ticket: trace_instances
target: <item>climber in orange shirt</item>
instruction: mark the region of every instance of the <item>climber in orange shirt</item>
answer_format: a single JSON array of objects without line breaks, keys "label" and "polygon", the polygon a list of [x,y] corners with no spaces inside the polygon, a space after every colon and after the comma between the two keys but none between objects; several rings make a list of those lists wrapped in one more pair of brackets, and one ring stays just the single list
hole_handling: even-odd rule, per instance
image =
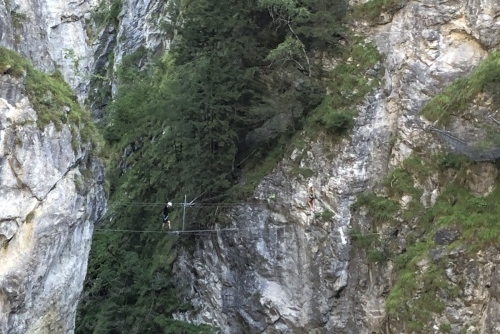
[{"label": "climber in orange shirt", "polygon": [[312,212],[313,210],[314,212],[314,201],[316,198],[315,193],[315,189],[312,183],[309,183],[308,195],[308,199],[307,203]]}]

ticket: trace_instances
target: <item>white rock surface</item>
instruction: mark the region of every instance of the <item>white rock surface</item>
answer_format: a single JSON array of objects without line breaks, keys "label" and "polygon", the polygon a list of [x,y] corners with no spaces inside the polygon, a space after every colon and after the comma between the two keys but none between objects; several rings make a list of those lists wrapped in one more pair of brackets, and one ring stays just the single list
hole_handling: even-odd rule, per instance
[{"label": "white rock surface", "polygon": [[169,40],[166,40],[164,35],[161,31],[161,27],[168,19],[166,8],[168,5],[169,1],[148,0],[130,0],[124,1],[120,17],[121,20],[118,35],[118,40],[115,59],[117,64],[121,63],[123,56],[131,53],[136,50],[139,46],[143,46],[150,50],[163,52],[169,48]]},{"label": "white rock surface", "polygon": [[88,75],[93,63],[93,50],[85,29],[84,15],[89,14],[91,10],[98,2],[97,0],[68,1],[52,0],[13,0],[0,3],[0,21],[2,28],[0,45],[16,50],[23,56],[32,61],[36,68],[45,72],[51,72],[56,69],[60,70],[64,78],[76,92],[79,97],[84,97],[89,79]]},{"label": "white rock surface", "polygon": [[[0,98],[0,333],[25,334],[73,333],[75,316],[78,299],[83,286],[94,223],[101,217],[105,209],[105,200],[103,186],[103,168],[89,156],[90,152],[83,146],[73,149],[71,132],[67,124],[59,132],[51,123],[42,130],[36,125],[37,113],[31,107],[28,100],[20,94],[14,94],[18,99],[8,102],[4,97]],[[82,173],[93,175],[91,179]]]},{"label": "white rock surface", "polygon": [[[217,326],[225,333],[307,333],[366,334],[378,332],[386,319],[384,301],[391,283],[391,264],[383,271],[350,256],[350,242],[345,241],[353,223],[363,225],[362,221],[354,222],[349,208],[359,193],[370,188],[393,167],[397,166],[418,147],[424,146],[431,152],[441,146],[422,127],[419,112],[424,103],[454,80],[470,73],[499,42],[500,30],[499,4],[495,1],[437,1],[425,0],[409,2],[384,25],[369,27],[360,23],[358,27],[373,40],[384,56],[385,85],[366,99],[356,120],[356,127],[350,137],[334,147],[321,139],[293,152],[258,187],[255,194],[256,204],[245,204],[233,213],[233,226],[248,231],[232,234],[222,233],[215,238],[199,238],[194,256],[181,254],[177,267],[181,279],[193,286],[183,297],[195,306],[195,311],[176,314],[178,318]],[[500,325],[493,314],[500,306],[481,285],[494,275],[483,267],[474,267],[470,264],[465,280],[471,284],[464,294],[469,299],[451,306],[446,314],[449,320],[455,315],[456,322],[462,321],[461,325],[452,327],[454,333],[475,326],[480,333],[493,333]],[[310,180],[318,190],[317,214],[330,209],[335,215],[328,221],[306,215],[306,187]],[[310,168],[315,174],[309,179],[290,175],[293,164],[298,162],[300,168]],[[430,206],[440,191],[432,186],[425,191]],[[437,318],[431,327],[438,333],[441,320]],[[276,219],[276,214],[285,217],[284,221]]]}]

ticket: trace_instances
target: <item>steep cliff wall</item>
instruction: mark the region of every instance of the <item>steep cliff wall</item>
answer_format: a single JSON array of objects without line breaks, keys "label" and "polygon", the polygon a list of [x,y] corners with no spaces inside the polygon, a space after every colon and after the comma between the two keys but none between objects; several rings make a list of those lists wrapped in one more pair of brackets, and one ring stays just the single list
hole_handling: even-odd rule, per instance
[{"label": "steep cliff wall", "polygon": [[[64,92],[56,92],[54,88],[62,84],[40,74],[29,66],[24,66],[25,61],[1,50],[0,106],[0,245],[0,333],[69,333],[73,331],[76,308],[86,271],[87,261],[94,224],[102,215],[105,209],[103,185],[104,174],[102,165],[91,155],[93,150],[88,137],[82,139],[82,133],[89,130],[72,116],[83,119],[74,105],[74,94],[64,87]],[[71,2],[49,1],[5,1],[0,4],[0,45],[18,51],[23,57],[32,61],[35,67],[44,72],[59,71],[80,99],[86,95],[89,72],[93,63],[92,46],[84,28],[90,17],[90,10],[96,1]],[[63,125],[58,118],[72,118]]]},{"label": "steep cliff wall", "polygon": [[[435,333],[446,331],[457,333],[461,331],[492,333],[499,330],[493,313],[499,308],[494,293],[488,290],[496,274],[494,270],[498,251],[490,249],[479,257],[451,254],[447,268],[449,280],[463,283],[456,285],[458,293],[447,300],[443,309],[422,325],[414,318],[414,328],[407,326],[401,311],[401,323],[397,312],[387,321],[385,299],[399,276],[393,261],[368,261],[365,254],[352,248],[356,231],[368,230],[370,234],[385,231],[370,229],[372,218],[368,213],[352,215],[351,206],[360,193],[370,190],[392,169],[398,167],[414,153],[430,156],[440,149],[441,143],[424,129],[419,113],[424,103],[456,79],[469,74],[499,42],[499,5],[492,1],[473,2],[463,1],[439,2],[407,2],[399,11],[374,16],[382,25],[358,23],[355,28],[373,41],[384,56],[385,79],[381,88],[366,98],[364,104],[360,106],[355,129],[348,138],[339,143],[331,143],[325,136],[315,140],[303,139],[307,144],[294,150],[258,187],[254,195],[255,203],[243,205],[232,213],[232,227],[238,228],[239,232],[223,232],[198,239],[194,255],[184,252],[177,263],[179,277],[189,286],[184,297],[196,307],[193,312],[177,314],[178,318],[216,325],[225,333],[329,333],[418,332]],[[422,201],[428,206],[433,204],[445,184],[436,181],[435,175],[417,186],[423,193]],[[311,180],[320,193],[315,214],[307,216],[306,199],[307,184]],[[403,255],[413,227],[411,223],[402,223],[400,227],[392,230]],[[307,178],[293,172],[297,167],[310,170]],[[493,182],[495,169],[487,166],[481,169],[491,170],[484,177]],[[431,266],[424,261],[419,263],[421,273]],[[478,173],[477,166],[466,172],[471,178]],[[411,202],[411,196],[406,194],[401,203]],[[467,267],[459,264],[465,260],[471,262]],[[426,289],[422,285],[415,298]]]},{"label": "steep cliff wall", "polygon": [[[51,124],[42,131],[34,124],[38,116],[23,97],[15,107],[2,99],[1,142],[1,172],[0,199],[2,206],[0,229],[1,250],[0,255],[2,266],[0,270],[0,316],[1,322],[0,333],[67,333],[72,331],[78,298],[83,285],[94,222],[102,216],[105,204],[102,167],[91,160],[85,165],[87,150],[82,148],[73,151],[71,130],[66,126],[58,131]],[[102,183],[90,179],[81,173],[89,173]]]},{"label": "steep cliff wall", "polygon": [[[0,263],[0,333],[73,333],[75,311],[85,275],[94,223],[100,219],[105,211],[104,180],[103,168],[93,155],[96,150],[90,137],[95,136],[84,123],[90,121],[80,108],[75,114],[74,95],[65,88],[62,98],[53,88],[65,85],[60,81],[55,83],[33,69],[18,68],[1,49],[0,54],[0,204]],[[31,60],[35,68],[44,73],[55,73],[50,77],[59,79],[59,72],[81,101],[90,104],[95,117],[102,117],[102,109],[111,100],[115,66],[127,55],[144,45],[155,53],[169,46],[158,33],[167,16],[164,12],[168,2],[156,1],[82,1],[72,2],[27,0],[29,1],[6,1],[0,4],[0,45],[17,52],[24,58]],[[32,74],[43,81],[34,83]]]},{"label": "steep cliff wall", "polygon": [[[171,36],[166,36],[162,31],[166,22],[170,21],[170,14],[169,7],[172,1],[142,1],[132,0],[128,1],[116,0],[102,1],[92,9],[91,19],[86,26],[91,37],[91,45],[93,52],[93,62],[89,71],[92,75],[89,79],[89,87],[85,102],[90,106],[94,119],[100,121],[104,115],[104,110],[117,92],[117,82],[116,73],[122,64],[124,58],[143,48],[144,54],[161,54],[168,49]],[[142,62],[139,67],[146,65]]]},{"label": "steep cliff wall", "polygon": [[88,88],[89,73],[94,62],[93,57],[92,42],[87,34],[85,27],[89,23],[91,10],[98,2],[93,0],[68,2],[46,0],[7,1],[0,4],[0,22],[2,27],[0,45],[19,52],[22,56],[32,61],[35,67],[43,71],[51,72],[57,69],[61,71],[65,79],[76,92],[79,97],[84,97]]},{"label": "steep cliff wall", "polygon": [[170,1],[163,2],[154,0],[144,1],[131,0],[123,2],[119,26],[118,41],[116,49],[116,63],[119,64],[124,56],[136,50],[139,46],[143,46],[154,52],[163,52],[169,48],[169,40],[165,39],[165,35],[161,30],[166,22],[169,20],[169,13],[166,8]]}]

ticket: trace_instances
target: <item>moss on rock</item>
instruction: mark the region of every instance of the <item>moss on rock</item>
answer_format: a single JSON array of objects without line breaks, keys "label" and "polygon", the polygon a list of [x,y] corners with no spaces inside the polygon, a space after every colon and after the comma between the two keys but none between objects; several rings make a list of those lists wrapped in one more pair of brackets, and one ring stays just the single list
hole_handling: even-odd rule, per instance
[{"label": "moss on rock", "polygon": [[77,127],[78,131],[71,130],[75,136],[80,135],[80,141],[91,143],[94,149],[100,148],[100,137],[88,111],[81,107],[76,96],[69,85],[65,81],[61,73],[57,71],[51,74],[46,74],[36,70],[30,62],[15,52],[0,46],[0,72],[18,78],[25,77],[25,85],[26,93],[38,117],[37,124],[42,130],[48,123],[53,123],[57,129],[61,128],[63,124],[69,124]]}]

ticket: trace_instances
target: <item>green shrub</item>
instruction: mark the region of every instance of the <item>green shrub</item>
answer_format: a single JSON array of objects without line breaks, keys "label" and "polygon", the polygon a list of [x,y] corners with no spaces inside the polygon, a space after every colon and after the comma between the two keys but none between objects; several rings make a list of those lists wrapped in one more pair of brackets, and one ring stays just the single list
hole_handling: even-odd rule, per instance
[{"label": "green shrub", "polygon": [[380,238],[379,234],[373,233],[364,233],[358,230],[354,229],[350,231],[349,236],[354,247],[360,249],[368,250],[368,249],[380,244]]},{"label": "green shrub", "polygon": [[423,183],[437,170],[436,165],[434,159],[429,159],[426,157],[422,157],[420,154],[414,153],[404,160],[402,164],[402,168],[407,171],[407,173],[417,180]]},{"label": "green shrub", "polygon": [[21,29],[23,24],[23,23],[28,21],[28,16],[25,14],[20,12],[12,11],[11,14],[12,22],[15,28],[17,29]]},{"label": "green shrub", "polygon": [[447,323],[443,323],[439,325],[439,330],[443,333],[450,333],[451,331],[451,325]]},{"label": "green shrub", "polygon": [[325,209],[327,210],[323,210],[321,214],[321,219],[326,222],[331,220],[334,216],[334,214],[331,210]]},{"label": "green shrub", "polygon": [[381,263],[387,261],[388,257],[388,253],[386,251],[382,251],[377,249],[372,249],[367,252],[367,258],[369,262],[376,263]]},{"label": "green shrub", "polygon": [[[368,93],[378,86],[384,71],[381,67],[377,71],[373,70],[375,66],[382,58],[375,45],[365,41],[361,36],[350,36],[351,42],[350,47],[346,48],[341,58],[338,63],[329,74],[328,93],[320,104],[314,109],[312,119],[314,123],[318,124],[330,134],[335,136],[344,135],[354,127],[354,118],[358,112],[353,106],[360,104]],[[370,69],[375,71],[375,76],[368,77],[366,73]]]},{"label": "green shrub", "polygon": [[374,24],[378,23],[381,14],[384,13],[394,14],[396,12],[404,6],[404,0],[371,0],[364,3],[353,7],[352,14],[353,18],[359,20],[365,20],[369,22]]},{"label": "green shrub", "polygon": [[121,0],[101,0],[92,15],[94,21],[97,25],[101,26],[106,24],[110,24],[116,27],[119,23],[119,15],[122,9],[123,4]]},{"label": "green shrub", "polygon": [[355,113],[351,111],[339,112],[340,111],[335,111],[330,113],[325,114],[321,117],[320,122],[325,128],[328,133],[336,135],[342,135],[352,129],[354,125],[354,119]]},{"label": "green shrub", "polygon": [[386,188],[389,196],[394,197],[400,198],[403,194],[413,194],[416,189],[414,185],[414,181],[412,177],[405,169],[401,168],[397,168],[392,171],[388,177],[384,179],[383,184]]},{"label": "green shrub", "polygon": [[468,158],[463,155],[459,154],[451,153],[444,153],[438,155],[437,164],[442,168],[448,168],[458,170],[461,168],[464,163],[464,162],[468,161]]},{"label": "green shrub", "polygon": [[35,212],[34,210],[30,212],[29,212],[25,219],[26,223],[32,223],[35,216]]},{"label": "green shrub", "polygon": [[378,196],[372,193],[373,194],[360,194],[357,199],[352,208],[356,210],[364,206],[368,211],[370,216],[373,217],[376,223],[390,223],[394,222],[395,214],[399,211],[400,207],[398,202],[383,196]]},{"label": "green shrub", "polygon": [[15,52],[3,47],[0,47],[0,73],[8,74],[16,78],[20,78],[26,74],[26,70],[30,65],[28,61]]}]

